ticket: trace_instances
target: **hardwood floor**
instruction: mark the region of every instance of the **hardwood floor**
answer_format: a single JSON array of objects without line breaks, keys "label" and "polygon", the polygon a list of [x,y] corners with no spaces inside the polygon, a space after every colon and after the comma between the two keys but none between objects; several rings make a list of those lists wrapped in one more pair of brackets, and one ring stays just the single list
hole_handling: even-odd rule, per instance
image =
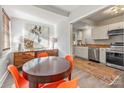
[{"label": "hardwood floor", "polygon": [[91,61],[85,60],[83,60],[79,58],[75,58],[75,65],[77,68],[81,68],[80,69],[89,73],[98,79],[103,81],[105,83],[109,85],[112,85],[115,80],[121,75],[122,71],[112,68],[109,67],[105,65],[100,63],[96,63]]},{"label": "hardwood floor", "polygon": [[[75,67],[72,73],[72,79],[77,76],[79,77],[79,79],[78,84],[80,88],[124,88],[124,71],[121,71],[121,74],[118,79],[116,79],[114,83],[111,85],[109,85],[105,83],[101,80],[97,78],[93,75],[92,74],[81,69],[80,67],[76,66]],[[10,74],[9,74],[2,87],[3,88],[9,88],[14,87],[14,83],[12,78]],[[87,60],[83,60],[81,61],[85,61]],[[108,68],[112,69],[109,67],[108,67]]]}]

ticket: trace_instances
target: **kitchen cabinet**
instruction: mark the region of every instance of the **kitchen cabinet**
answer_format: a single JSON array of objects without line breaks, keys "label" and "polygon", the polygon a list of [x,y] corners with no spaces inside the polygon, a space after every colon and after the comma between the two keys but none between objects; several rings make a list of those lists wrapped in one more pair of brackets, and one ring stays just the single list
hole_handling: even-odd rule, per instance
[{"label": "kitchen cabinet", "polygon": [[83,59],[88,59],[88,47],[84,47],[76,46],[74,48],[74,55],[78,57],[85,58]]},{"label": "kitchen cabinet", "polygon": [[106,64],[106,48],[100,48],[99,51],[100,49],[99,55],[100,63]]},{"label": "kitchen cabinet", "polygon": [[109,24],[108,29],[109,27],[109,31],[112,30],[119,29],[123,29],[124,27],[124,22],[119,22],[117,23]]},{"label": "kitchen cabinet", "polygon": [[77,40],[82,40],[83,36],[83,35],[82,31],[78,31],[78,35]]},{"label": "kitchen cabinet", "polygon": [[104,25],[106,26],[95,26],[92,30],[92,38],[95,39],[109,39],[108,32],[108,25]]},{"label": "kitchen cabinet", "polygon": [[75,39],[76,40],[82,40],[83,39],[83,35],[82,31],[76,31],[75,33],[74,31]]}]

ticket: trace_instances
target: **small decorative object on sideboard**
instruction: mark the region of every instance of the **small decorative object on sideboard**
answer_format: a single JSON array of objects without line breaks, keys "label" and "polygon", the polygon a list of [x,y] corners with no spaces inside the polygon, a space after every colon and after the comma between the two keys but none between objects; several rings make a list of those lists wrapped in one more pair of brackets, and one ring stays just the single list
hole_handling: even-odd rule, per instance
[{"label": "small decorative object on sideboard", "polygon": [[57,38],[51,38],[51,40],[53,44],[52,45],[53,50],[55,46],[56,41],[57,43]]},{"label": "small decorative object on sideboard", "polygon": [[23,36],[21,36],[18,38],[20,39],[15,42],[18,43],[18,51],[22,51],[23,49],[24,40]]}]

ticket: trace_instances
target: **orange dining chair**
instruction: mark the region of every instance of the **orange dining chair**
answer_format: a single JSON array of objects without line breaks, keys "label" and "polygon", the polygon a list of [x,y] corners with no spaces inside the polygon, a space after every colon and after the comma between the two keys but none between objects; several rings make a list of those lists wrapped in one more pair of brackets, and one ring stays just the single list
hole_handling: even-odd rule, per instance
[{"label": "orange dining chair", "polygon": [[16,88],[28,88],[29,86],[29,82],[22,77],[19,73],[17,69],[14,65],[10,65],[9,64],[8,69],[12,75],[15,83]]},{"label": "orange dining chair", "polygon": [[57,88],[57,86],[63,82],[65,82],[65,80],[61,80],[56,82],[50,83],[49,83],[43,86],[43,88]]},{"label": "orange dining chair", "polygon": [[[65,58],[70,64],[71,66],[71,71],[72,73],[72,71],[74,68],[74,61],[72,56],[70,55],[66,55]],[[71,79],[71,73],[70,74],[68,78],[70,81]]]},{"label": "orange dining chair", "polygon": [[71,55],[67,55],[66,57],[65,55],[65,59],[69,62],[70,62],[72,71],[74,68],[74,61],[72,56]]},{"label": "orange dining chair", "polygon": [[48,53],[44,52],[39,53],[37,54],[37,58],[46,57],[48,57]]},{"label": "orange dining chair", "polygon": [[[22,75],[20,75],[17,69],[14,65],[9,65],[8,68],[9,72],[11,73],[15,83],[16,88],[29,88],[29,82],[27,80],[26,81]],[[44,86],[40,84],[39,86],[41,87]]]},{"label": "orange dining chair", "polygon": [[76,78],[70,81],[61,80],[53,83],[48,84],[42,87],[45,88],[76,88],[77,86],[77,84],[78,78]]},{"label": "orange dining chair", "polygon": [[78,77],[70,81],[64,82],[63,82],[56,87],[59,88],[77,88],[78,86]]}]

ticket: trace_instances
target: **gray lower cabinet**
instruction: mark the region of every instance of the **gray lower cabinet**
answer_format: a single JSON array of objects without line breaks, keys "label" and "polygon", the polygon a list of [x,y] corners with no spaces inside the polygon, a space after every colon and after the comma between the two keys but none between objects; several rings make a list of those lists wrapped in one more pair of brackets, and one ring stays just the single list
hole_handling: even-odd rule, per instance
[{"label": "gray lower cabinet", "polygon": [[74,56],[80,57],[86,59],[88,59],[88,47],[83,47],[75,46],[74,49]]},{"label": "gray lower cabinet", "polygon": [[100,48],[100,52],[99,55],[100,53],[99,58],[100,56],[99,60],[100,58],[100,63],[106,64],[106,48]]},{"label": "gray lower cabinet", "polygon": [[[88,59],[88,47],[83,47],[75,46],[74,49],[74,56],[80,57],[81,58]],[[106,48],[99,48],[99,62],[105,64],[106,64]]]}]

